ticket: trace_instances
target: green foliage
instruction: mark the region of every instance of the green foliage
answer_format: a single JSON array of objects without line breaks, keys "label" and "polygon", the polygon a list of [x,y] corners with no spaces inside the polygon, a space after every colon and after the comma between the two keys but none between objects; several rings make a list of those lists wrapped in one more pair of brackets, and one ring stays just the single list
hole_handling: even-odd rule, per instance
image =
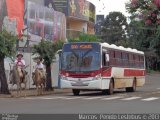
[{"label": "green foliage", "polygon": [[64,42],[61,40],[56,41],[54,44],[56,52],[57,51],[61,49],[62,49]]},{"label": "green foliage", "polygon": [[156,4],[155,2],[154,4],[154,0],[129,0],[131,1],[127,3],[126,6],[127,11],[132,14],[132,17],[135,18],[141,19],[142,21],[146,22],[146,20],[151,20],[151,23],[146,23],[149,24],[155,24],[156,22],[157,16],[159,12],[159,9],[157,5]]},{"label": "green foliage", "polygon": [[96,35],[84,34],[80,34],[79,38],[69,39],[69,42],[99,42],[100,41]]},{"label": "green foliage", "polygon": [[9,94],[9,92],[7,82],[5,71],[4,64],[4,58],[7,57],[12,57],[16,52],[16,41],[17,39],[18,41],[17,36],[12,35],[12,34],[7,32],[7,31],[3,29],[4,30],[0,31],[0,82],[1,84],[0,89],[0,93]]},{"label": "green foliage", "polygon": [[[10,57],[15,55],[16,51],[16,40],[18,40],[17,36],[15,36],[10,33],[9,33],[5,30],[4,30],[0,32],[0,56],[3,57]],[[1,59],[3,59],[2,57]]]},{"label": "green foliage", "polygon": [[156,0],[129,0],[131,1],[126,4],[126,7],[129,13],[131,13],[131,17],[130,30],[129,37],[131,44],[132,42],[133,47],[143,51],[150,52],[150,51],[158,53],[158,56],[160,56],[159,50],[160,40],[160,34],[159,36],[160,28],[159,30],[160,24],[160,20],[159,16],[160,12],[160,7],[158,2],[160,1]]},{"label": "green foliage", "polygon": [[127,25],[126,17],[121,13],[119,12],[110,12],[109,15],[107,15],[102,26],[103,26],[101,30],[102,34],[102,41],[105,42],[109,43],[110,44],[115,44],[119,42],[117,41],[124,41],[122,40],[126,41],[126,35],[128,23]]},{"label": "green foliage", "polygon": [[124,40],[120,40],[114,43],[118,46],[129,47],[129,43],[128,39]]},{"label": "green foliage", "polygon": [[50,41],[40,40],[42,41],[38,44],[33,46],[32,54],[33,52],[33,54],[37,54],[43,58],[44,60],[44,64],[46,65],[50,65],[53,61],[54,57],[55,59],[55,55],[57,51],[57,50],[61,49],[63,45],[63,42],[59,41],[58,41],[54,43]]},{"label": "green foliage", "polygon": [[159,56],[160,56],[160,30],[159,29],[156,33],[156,36],[153,36],[153,39],[150,44],[151,44],[151,47],[155,49],[155,53]]},{"label": "green foliage", "polygon": [[[156,8],[156,6],[153,2],[153,0],[130,0],[126,5],[126,9],[127,9],[129,13],[134,13],[138,11],[139,10],[144,10],[142,11],[140,12],[144,12],[142,13],[149,11],[147,10],[154,11]],[[145,11],[146,10],[148,11]]]},{"label": "green foliage", "polygon": [[131,48],[136,48],[136,49],[144,51],[145,49],[145,45],[147,41],[145,41],[146,36],[145,32],[146,34],[146,30],[141,28],[143,28],[143,22],[139,21],[131,21],[129,25],[128,30],[129,44]]}]

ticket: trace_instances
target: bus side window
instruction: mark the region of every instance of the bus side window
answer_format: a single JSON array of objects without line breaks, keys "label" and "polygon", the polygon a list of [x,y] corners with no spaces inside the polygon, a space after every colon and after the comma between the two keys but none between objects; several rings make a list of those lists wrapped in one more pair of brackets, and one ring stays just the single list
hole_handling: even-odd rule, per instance
[{"label": "bus side window", "polygon": [[115,65],[116,64],[115,59],[115,51],[114,50],[110,50],[110,56],[109,54],[110,59],[109,57],[110,61],[109,62],[110,64],[111,65]]},{"label": "bus side window", "polygon": [[120,66],[123,66],[123,59],[124,59],[121,51],[120,54]]},{"label": "bus side window", "polygon": [[138,60],[138,55],[136,54],[134,54],[134,67],[137,68],[138,68],[138,63],[139,65]]},{"label": "bus side window", "polygon": [[140,64],[141,68],[144,68],[144,57],[142,56],[140,56]]},{"label": "bus side window", "polygon": [[127,52],[126,56],[127,66],[129,66],[129,54]]},{"label": "bus side window", "polygon": [[123,58],[122,51],[117,52],[118,54],[118,59],[117,57],[118,62],[118,66],[123,66]]},{"label": "bus side window", "polygon": [[129,67],[131,68],[133,65],[133,57],[131,53],[129,55]]},{"label": "bus side window", "polygon": [[120,64],[120,55],[119,51],[115,51],[115,54],[116,66],[119,66]]},{"label": "bus side window", "polygon": [[140,57],[142,56],[138,55],[138,67],[141,68],[141,61]]},{"label": "bus side window", "polygon": [[129,57],[128,53],[124,52],[123,51],[122,56],[123,66],[128,66],[129,58]]}]

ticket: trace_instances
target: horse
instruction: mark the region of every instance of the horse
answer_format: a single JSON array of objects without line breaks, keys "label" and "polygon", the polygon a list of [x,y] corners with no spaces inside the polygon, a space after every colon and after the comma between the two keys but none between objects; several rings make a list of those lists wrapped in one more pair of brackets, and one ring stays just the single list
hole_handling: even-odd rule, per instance
[{"label": "horse", "polygon": [[[28,73],[27,72],[23,70],[23,71],[22,73],[22,68],[19,67],[21,66],[16,66],[14,65],[12,69],[10,71],[10,76],[9,80],[12,85],[16,84],[17,86],[17,97],[20,96],[21,96],[22,88],[22,82],[25,86],[24,87],[24,91],[26,89],[26,85],[27,81],[26,76]],[[11,69],[11,66],[10,67]],[[26,97],[26,94],[25,95]]]},{"label": "horse", "polygon": [[45,86],[45,79],[42,77],[42,73],[39,69],[35,69],[35,72],[32,73],[32,78],[35,82],[37,93],[37,95],[41,95],[43,93]]}]

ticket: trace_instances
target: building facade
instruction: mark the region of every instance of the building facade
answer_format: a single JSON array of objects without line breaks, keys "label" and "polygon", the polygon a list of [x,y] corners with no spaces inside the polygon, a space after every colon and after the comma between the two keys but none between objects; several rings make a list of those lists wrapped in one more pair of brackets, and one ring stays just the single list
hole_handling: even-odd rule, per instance
[{"label": "building facade", "polygon": [[104,15],[96,15],[96,19],[95,30],[95,34],[99,36],[101,35],[101,27],[104,21]]},{"label": "building facade", "polygon": [[[4,25],[3,21],[5,21],[5,27],[11,32],[15,32],[15,34],[19,35],[20,39],[18,48],[19,51],[23,51],[24,55],[24,58],[26,62],[26,65],[30,65],[29,66],[26,70],[29,74],[28,80],[29,78],[29,80],[27,84],[28,88],[32,88],[32,81],[31,74],[33,70],[33,67],[35,64],[32,58],[33,58],[30,48],[35,44],[40,42],[42,38],[52,41],[61,40],[66,41],[66,38],[72,38],[79,37],[80,33],[94,34],[95,12],[95,6],[91,3],[85,0],[17,0],[0,0],[0,31],[2,27],[2,23]],[[57,59],[56,61],[58,62],[54,63],[52,67],[54,72],[52,72],[52,76],[53,86],[58,86],[58,78],[53,78],[58,76],[58,67],[57,67],[59,64]],[[9,72],[11,70],[9,66],[10,61],[9,60],[5,60],[5,66],[7,77]],[[27,36],[22,37],[22,34],[24,34]],[[14,12],[17,11],[19,12]]]},{"label": "building facade", "polygon": [[77,37],[82,33],[90,34],[94,34],[94,30],[95,16],[95,6],[91,3],[85,0],[44,0],[44,5],[50,8],[52,8],[57,11],[64,13],[66,16],[66,35],[68,39]]}]

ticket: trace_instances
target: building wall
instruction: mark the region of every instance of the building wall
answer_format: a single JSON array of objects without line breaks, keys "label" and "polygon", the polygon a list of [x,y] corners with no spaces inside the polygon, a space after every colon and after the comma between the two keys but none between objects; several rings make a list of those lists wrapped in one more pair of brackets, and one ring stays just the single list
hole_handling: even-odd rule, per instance
[{"label": "building wall", "polygon": [[91,3],[85,0],[44,0],[45,5],[49,7],[53,7],[54,9],[64,13],[66,15],[67,21],[67,38],[71,38],[78,37],[81,33],[94,34],[94,30],[95,16],[95,6]]},{"label": "building wall", "polygon": [[67,29],[69,29],[82,32],[87,33],[87,23],[85,22],[74,20],[71,19],[67,21]]},{"label": "building wall", "polygon": [[[32,73],[36,64],[33,60],[34,57],[36,57],[31,54],[33,53],[25,53],[23,54],[24,56],[23,60],[24,58],[26,65],[27,66],[29,66],[25,68],[27,69],[25,69],[28,73],[26,77],[27,81],[26,86],[27,89],[34,88],[35,88],[35,85],[31,85],[33,84]],[[59,56],[60,55],[56,54],[56,59],[54,61],[56,62],[52,63],[51,68],[51,73],[52,87],[60,87],[59,84],[59,76],[58,78],[59,72]],[[14,63],[13,65],[14,60],[13,62],[10,58],[6,58],[4,63],[5,67],[5,71],[7,79],[7,84],[8,82],[9,89],[17,89],[17,87],[15,84],[14,86],[11,84],[9,84],[10,72],[10,70],[12,70]]]},{"label": "building wall", "polygon": [[[70,37],[76,36],[74,37],[78,37],[79,35],[79,34],[83,33],[90,34],[94,34],[95,33],[94,30],[94,23],[84,21],[80,20],[76,20],[76,19],[71,18],[67,20],[67,30],[71,32],[72,32],[72,36]],[[75,32],[75,35],[74,34]]]},{"label": "building wall", "polygon": [[97,15],[96,18],[95,31],[96,36],[97,35],[101,35],[101,27],[104,21],[104,15]]},{"label": "building wall", "polygon": [[33,42],[29,42],[32,44],[30,44],[31,46],[40,42],[42,38],[43,39],[44,39],[55,42],[58,40],[66,41],[66,18],[64,14],[62,13],[46,7],[44,5],[40,5],[36,3],[28,1],[27,8],[27,17],[26,19],[27,23],[26,23],[28,28],[28,32],[30,35],[30,40]]},{"label": "building wall", "polygon": [[25,0],[25,5],[27,5],[27,2],[30,1],[40,5],[44,5],[44,0]]},{"label": "building wall", "polygon": [[88,23],[87,28],[88,26],[87,31],[88,29],[87,33],[90,34],[95,34],[94,25],[96,25],[92,23]]}]

